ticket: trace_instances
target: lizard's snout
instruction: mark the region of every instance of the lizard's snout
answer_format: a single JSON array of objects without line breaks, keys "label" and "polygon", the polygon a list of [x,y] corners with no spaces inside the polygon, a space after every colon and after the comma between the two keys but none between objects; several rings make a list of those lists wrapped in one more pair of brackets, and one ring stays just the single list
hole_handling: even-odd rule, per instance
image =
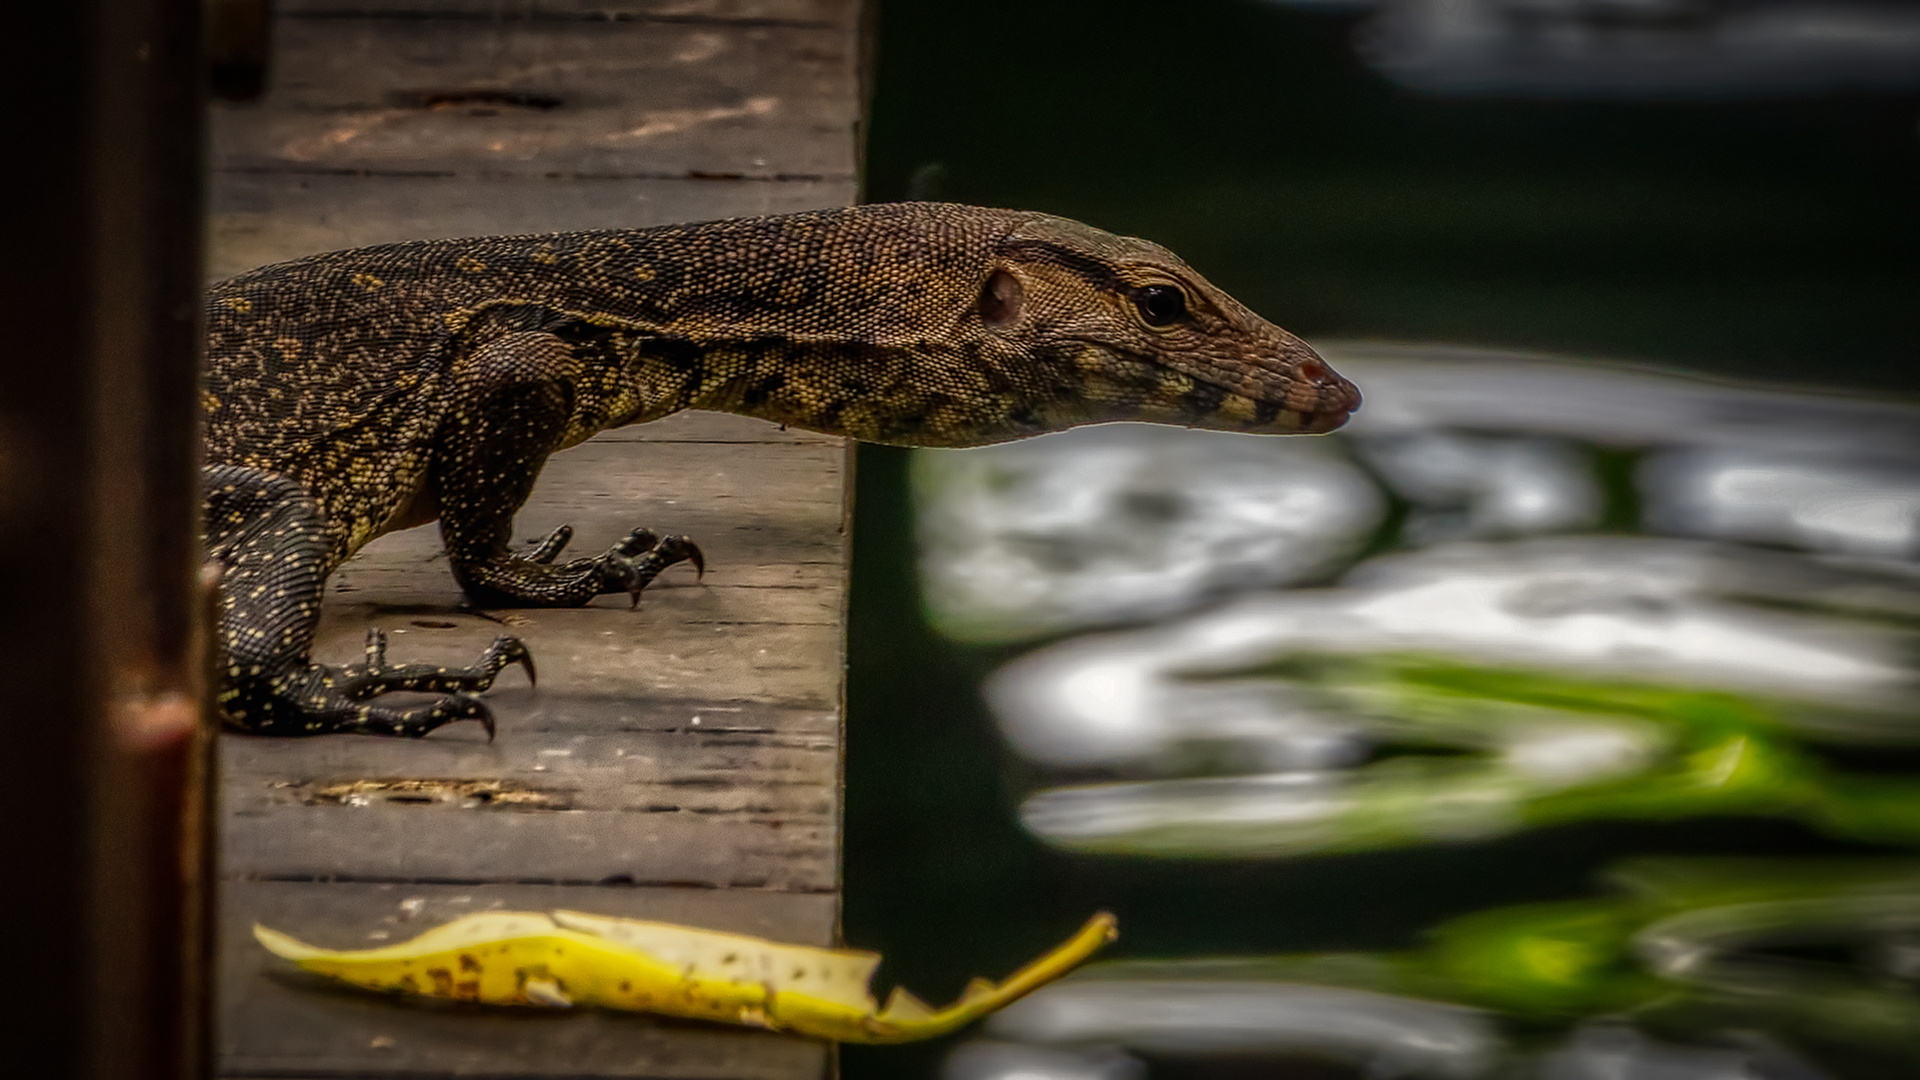
[{"label": "lizard's snout", "polygon": [[1286,409],[1299,417],[1297,431],[1304,434],[1321,434],[1340,428],[1361,405],[1362,397],[1357,385],[1335,371],[1316,354],[1302,344],[1298,349],[1306,355],[1294,361],[1283,397]]},{"label": "lizard's snout", "polygon": [[1313,402],[1304,412],[1339,414],[1342,418],[1358,409],[1362,402],[1361,393],[1355,384],[1335,371],[1315,354],[1301,361],[1297,368],[1298,376],[1312,390]]},{"label": "lizard's snout", "polygon": [[1321,402],[1319,407],[1311,411],[1305,432],[1315,434],[1324,433],[1341,427],[1362,404],[1362,396],[1357,386],[1342,376],[1329,372],[1330,378],[1322,387],[1320,394]]}]

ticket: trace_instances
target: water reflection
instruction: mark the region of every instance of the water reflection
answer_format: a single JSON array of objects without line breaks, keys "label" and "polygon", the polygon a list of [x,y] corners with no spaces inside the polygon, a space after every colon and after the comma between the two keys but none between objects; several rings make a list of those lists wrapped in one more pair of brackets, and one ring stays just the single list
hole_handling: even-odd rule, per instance
[{"label": "water reflection", "polygon": [[985,692],[1011,744],[1035,763],[1058,766],[1143,767],[1191,742],[1239,741],[1254,747],[1243,760],[1342,760],[1329,739],[1368,738],[1367,727],[1434,726],[1431,707],[1407,713],[1372,692],[1378,671],[1349,667],[1285,668],[1287,659],[1323,655],[1422,654],[1499,668],[1522,665],[1764,694],[1788,721],[1804,727],[1903,740],[1913,728],[1904,717],[1917,677],[1909,662],[1913,634],[1888,620],[1920,606],[1916,585],[1901,577],[1813,564],[1779,553],[1658,539],[1586,537],[1451,545],[1370,560],[1338,587],[1252,596],[1202,615],[1151,629],[1078,638],[1028,654],[994,676]]},{"label": "water reflection", "polygon": [[923,582],[930,617],[946,634],[968,641],[1014,640],[1081,625],[1151,617],[1178,611],[1203,596],[1228,588],[1283,584],[1323,573],[1350,557],[1380,520],[1383,502],[1362,472],[1329,447],[1306,440],[1217,439],[1211,433],[1134,425],[1109,425],[975,451],[915,455],[914,484],[922,508]]},{"label": "water reflection", "polygon": [[1729,1033],[1722,1041],[1730,1045],[1707,1047],[1679,1045],[1646,1037],[1625,1024],[1597,1023],[1580,1027],[1565,1046],[1549,1052],[1539,1060],[1537,1080],[1825,1080],[1827,1074],[1785,1048],[1756,1032]]},{"label": "water reflection", "polygon": [[[1340,1060],[1369,1076],[1541,1078],[1616,1077],[1683,1079],[1827,1076],[1787,1044],[1844,1048],[1884,1066],[1920,1056],[1920,1001],[1911,972],[1899,966],[1920,924],[1920,864],[1904,860],[1808,861],[1649,858],[1617,867],[1610,875],[1614,896],[1496,909],[1451,920],[1431,930],[1423,947],[1405,953],[1213,958],[1100,963],[1009,1008],[989,1025],[994,1036],[1040,1047],[1097,1042],[1149,1054],[1270,1053]],[[1544,1049],[1523,1034],[1557,1018],[1569,1033]],[[1532,1027],[1500,1023],[1503,1015]]]},{"label": "water reflection", "polygon": [[1389,0],[1361,30],[1356,44],[1371,66],[1403,86],[1428,93],[1631,99],[1776,96],[1908,89],[1920,83],[1920,11],[1909,4],[1882,2],[1807,2],[1803,0]]},{"label": "water reflection", "polygon": [[995,1017],[989,1028],[994,1035],[1034,1043],[1109,1042],[1140,1051],[1177,1054],[1311,1054],[1356,1066],[1368,1075],[1467,1078],[1483,1075],[1494,1061],[1497,1041],[1490,1018],[1479,1010],[1353,989],[1260,981],[1169,978],[1148,980],[1090,978],[1078,980],[1016,1003]]},{"label": "water reflection", "polygon": [[1496,438],[1440,430],[1360,440],[1360,454],[1413,509],[1403,528],[1407,543],[1426,544],[1456,539],[1590,528],[1601,523],[1604,497],[1590,460],[1569,441],[1530,437]]},{"label": "water reflection", "polygon": [[976,1041],[961,1046],[948,1056],[941,1073],[942,1080],[1145,1080],[1149,1071],[1143,1062],[1113,1047],[1057,1048],[1015,1043]]},{"label": "water reflection", "polygon": [[[1368,390],[1368,406],[1344,433],[1307,444],[1117,426],[984,451],[924,452],[917,464],[928,600],[938,625],[977,641],[1068,635],[1006,663],[984,688],[1008,744],[1034,780],[1019,817],[1035,838],[1079,853],[1188,858],[1275,858],[1470,841],[1568,822],[1733,815],[1782,817],[1841,840],[1920,848],[1920,778],[1868,767],[1885,748],[1920,745],[1920,408],[1457,349],[1336,345],[1324,351]],[[1401,954],[1134,961],[1103,965],[1007,1011],[958,1077],[1134,1076],[1167,1054],[1316,1055],[1370,1075],[1458,1077],[1808,1077],[1920,1068],[1920,872],[1914,865],[1651,860],[1617,868],[1610,898],[1484,911],[1433,928],[1427,948]],[[1548,1023],[1554,1038],[1514,1040],[1513,1019]],[[1068,1056],[1021,1059],[1022,1047]],[[1160,620],[1116,631],[1115,620]]]},{"label": "water reflection", "polygon": [[1920,478],[1907,462],[1878,462],[1870,460],[1825,460],[1745,448],[1689,448],[1654,457],[1642,469],[1649,524],[1661,531],[1779,544],[1896,561],[1920,557]]}]

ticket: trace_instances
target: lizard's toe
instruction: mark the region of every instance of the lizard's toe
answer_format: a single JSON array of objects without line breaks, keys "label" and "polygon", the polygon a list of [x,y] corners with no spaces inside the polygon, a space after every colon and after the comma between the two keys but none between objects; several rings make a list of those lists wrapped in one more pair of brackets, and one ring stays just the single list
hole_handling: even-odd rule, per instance
[{"label": "lizard's toe", "polygon": [[470,720],[480,722],[487,733],[488,741],[492,742],[496,733],[496,722],[490,707],[479,699],[463,694],[449,694],[430,705],[412,709],[395,709],[376,705],[362,706],[350,729],[361,733],[413,738],[420,738],[447,724]]},{"label": "lizard's toe", "polygon": [[504,635],[497,638],[489,647],[480,666],[495,672],[516,664],[522,666],[528,677],[530,685],[537,685],[537,669],[530,649],[518,638]]},{"label": "lizard's toe", "polygon": [[705,562],[703,552],[689,537],[682,535],[670,535],[661,539],[653,550],[663,558],[663,566],[680,561],[690,562],[696,570],[697,580],[704,580]]},{"label": "lizard's toe", "polygon": [[643,591],[664,569],[681,562],[691,562],[700,578],[704,576],[705,562],[703,553],[691,539],[683,535],[658,536],[650,530],[637,529],[604,556],[603,572],[609,585],[629,593],[632,608],[637,608]]},{"label": "lizard's toe", "polygon": [[655,548],[661,539],[653,530],[642,527],[635,529],[612,548],[610,553],[630,559],[639,557]]},{"label": "lizard's toe", "polygon": [[573,526],[563,523],[536,545],[534,549],[524,557],[532,562],[550,565],[570,541],[574,533]]}]

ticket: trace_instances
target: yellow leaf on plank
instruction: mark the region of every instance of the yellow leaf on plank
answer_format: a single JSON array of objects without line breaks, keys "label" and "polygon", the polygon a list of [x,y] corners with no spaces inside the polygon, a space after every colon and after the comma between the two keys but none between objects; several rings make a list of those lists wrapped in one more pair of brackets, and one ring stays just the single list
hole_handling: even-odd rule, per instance
[{"label": "yellow leaf on plank", "polygon": [[867,987],[880,958],[874,953],[803,946],[673,924],[558,911],[481,913],[457,919],[405,942],[376,949],[337,951],[316,948],[256,923],[255,936],[268,950],[303,967],[371,990],[500,1005],[547,1007],[589,1005],[772,1028],[846,1042],[902,1042],[945,1034],[1067,973],[1116,935],[1115,920],[1104,912],[1090,920],[1073,938],[998,985],[976,978],[957,1002],[937,1012],[899,987],[879,1010]]}]

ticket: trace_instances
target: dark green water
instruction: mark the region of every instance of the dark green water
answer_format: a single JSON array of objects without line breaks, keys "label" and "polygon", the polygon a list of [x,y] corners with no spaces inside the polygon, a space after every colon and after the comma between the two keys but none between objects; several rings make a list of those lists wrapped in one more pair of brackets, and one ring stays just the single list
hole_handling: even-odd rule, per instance
[{"label": "dark green water", "polygon": [[[1305,337],[1378,337],[1531,348],[1745,377],[1914,395],[1920,380],[1920,98],[1722,104],[1583,104],[1436,100],[1404,94],[1360,65],[1348,43],[1353,20],[1242,0],[924,3],[883,3],[867,179],[869,200],[917,196],[1046,210],[1163,242],[1253,308]],[[973,973],[998,977],[1050,945],[1100,906],[1121,916],[1120,956],[1404,947],[1436,920],[1493,905],[1588,894],[1595,868],[1628,853],[1800,853],[1842,849],[1793,826],[1752,820],[1572,827],[1457,848],[1271,862],[1172,863],[1076,858],[1042,848],[1013,822],[1019,778],[976,694],[981,677],[1013,653],[946,643],[920,621],[903,452],[867,447],[859,456],[849,702],[845,931],[850,942],[887,953],[879,988],[898,980],[933,1002],[946,1001]],[[854,1079],[933,1076],[948,1041],[900,1048],[846,1048],[843,1072]]]}]

